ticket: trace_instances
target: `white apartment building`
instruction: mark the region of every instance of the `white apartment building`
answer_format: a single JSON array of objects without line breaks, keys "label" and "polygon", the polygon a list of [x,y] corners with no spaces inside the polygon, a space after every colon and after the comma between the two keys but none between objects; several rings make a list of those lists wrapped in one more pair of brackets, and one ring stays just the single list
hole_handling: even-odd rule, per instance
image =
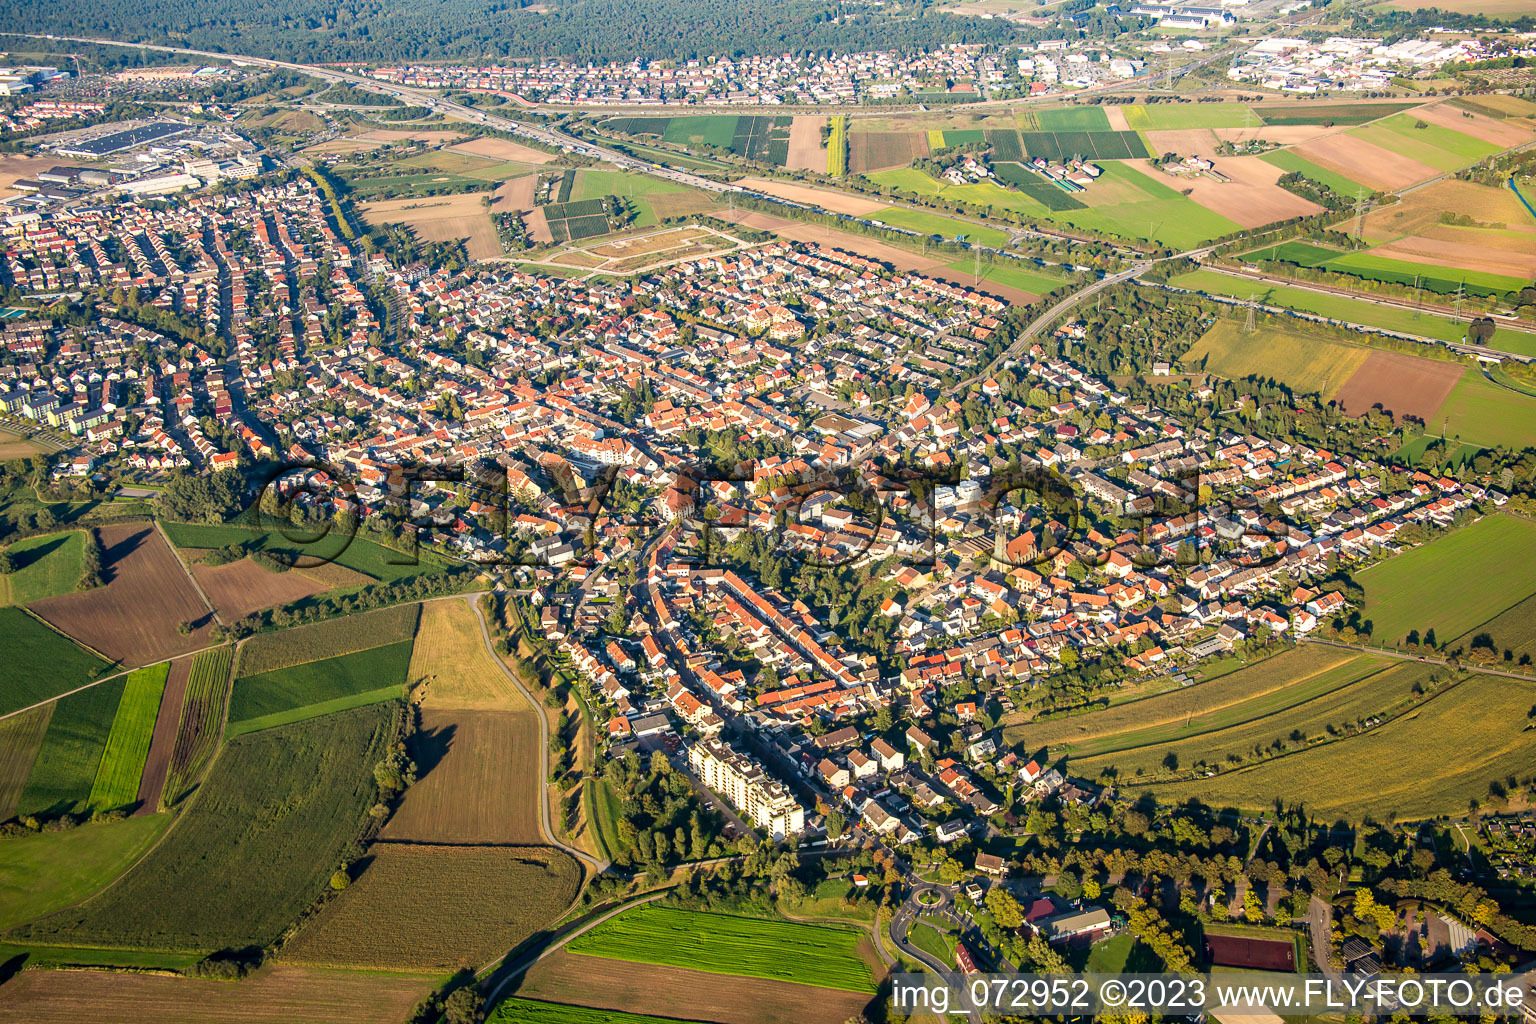
[{"label": "white apartment building", "polygon": [[789,793],[783,783],[769,776],[760,764],[718,739],[706,739],[690,746],[688,753],[690,765],[707,787],[728,801],[757,827],[766,831],[776,840],[804,832],[804,809]]}]

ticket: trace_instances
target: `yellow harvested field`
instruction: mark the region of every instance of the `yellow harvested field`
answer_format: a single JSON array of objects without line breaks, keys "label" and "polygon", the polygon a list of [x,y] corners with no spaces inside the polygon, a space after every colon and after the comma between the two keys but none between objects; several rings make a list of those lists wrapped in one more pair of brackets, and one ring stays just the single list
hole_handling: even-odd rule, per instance
[{"label": "yellow harvested field", "polygon": [[399,223],[411,228],[421,240],[442,242],[464,240],[469,257],[477,259],[487,259],[504,255],[495,227],[483,203],[484,195],[479,192],[459,195],[387,200],[363,204],[359,208],[369,223]]},{"label": "yellow harvested field", "polygon": [[524,145],[504,139],[488,137],[482,137],[456,144],[450,147],[452,151],[507,162],[516,162],[541,165],[551,162],[555,159],[555,154],[549,153]]},{"label": "yellow harvested field", "polygon": [[1536,227],[1515,194],[1507,189],[1448,178],[1405,195],[1400,202],[1379,208],[1366,216],[1364,228],[1367,240],[1382,241],[1416,235],[1427,235],[1441,224],[1441,214],[1446,213],[1463,214],[1482,224],[1502,224],[1509,231],[1528,233],[1536,240]]},{"label": "yellow harvested field", "polygon": [[1325,168],[1376,189],[1395,190],[1436,176],[1440,173],[1433,167],[1344,133],[1337,133],[1297,147],[1295,152]]},{"label": "yellow harvested field", "polygon": [[[1511,148],[1536,141],[1536,134],[1529,125],[1514,121],[1501,120],[1475,113],[1449,103],[1440,103],[1415,109],[1414,116],[1430,123],[1506,148]],[[1536,4],[1531,9],[1536,13]]]},{"label": "yellow harvested field", "polygon": [[502,672],[486,648],[475,611],[464,600],[441,600],[424,603],[413,649],[408,678],[410,697],[425,709],[527,710],[528,704]]},{"label": "yellow harvested field", "polygon": [[806,116],[802,115],[794,118],[791,126],[786,167],[790,169],[804,170],[824,173],[827,168],[827,150],[821,141],[821,130],[827,122],[827,117],[814,115]]},{"label": "yellow harvested field", "polygon": [[1197,128],[1195,129],[1161,130],[1147,131],[1143,133],[1153,154],[1159,156],[1168,152],[1176,153],[1180,156],[1197,155],[1214,161],[1218,159],[1217,148],[1218,138],[1212,129]]},{"label": "yellow harvested field", "polygon": [[1343,130],[1339,128],[1314,125],[1276,125],[1272,126],[1245,127],[1212,129],[1213,134],[1220,140],[1238,143],[1261,139],[1282,146],[1303,144]]},{"label": "yellow harvested field", "polygon": [[524,218],[528,236],[535,242],[548,244],[553,242],[553,235],[549,227],[544,208],[536,207]]},{"label": "yellow harvested field", "polygon": [[834,212],[862,216],[885,209],[884,205],[876,201],[840,192],[779,181],[755,178],[743,178],[733,183],[789,201],[816,204]]},{"label": "yellow harvested field", "polygon": [[[1224,182],[1202,175],[1185,182],[1171,181],[1178,190],[1191,189],[1190,198],[1206,208],[1246,228],[1321,212],[1322,207],[1275,185],[1283,170],[1256,157],[1224,157],[1215,161],[1215,169],[1231,180]],[[1147,172],[1155,176],[1161,173],[1149,167]]]},{"label": "yellow harvested field", "polygon": [[492,211],[498,213],[517,211],[526,212],[534,210],[537,175],[529,174],[501,183],[492,194]]}]

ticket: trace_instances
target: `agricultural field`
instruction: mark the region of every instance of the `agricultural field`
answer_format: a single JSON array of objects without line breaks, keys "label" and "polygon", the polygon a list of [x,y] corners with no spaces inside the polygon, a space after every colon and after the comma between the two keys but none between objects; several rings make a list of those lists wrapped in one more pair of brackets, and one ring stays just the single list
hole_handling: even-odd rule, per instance
[{"label": "agricultural field", "polygon": [[1355,574],[1367,594],[1362,616],[1373,623],[1372,639],[1379,643],[1398,644],[1409,631],[1434,629],[1438,640],[1445,641],[1463,635],[1530,596],[1536,588],[1526,568],[1536,553],[1536,523],[1511,516],[1493,515]]},{"label": "agricultural field", "polygon": [[1241,103],[1176,103],[1123,105],[1119,107],[1128,126],[1135,131],[1178,130],[1261,127],[1267,122],[1250,107]]},{"label": "agricultural field", "polygon": [[293,602],[325,592],[328,588],[302,571],[294,569],[276,572],[257,564],[249,558],[242,558],[219,567],[194,562],[189,568],[201,588],[224,621],[231,622],[265,609]]},{"label": "agricultural field", "polygon": [[411,639],[416,633],[422,604],[405,604],[331,619],[309,625],[251,636],[241,647],[240,670],[242,675],[254,675]]},{"label": "agricultural field", "polygon": [[1050,212],[1046,207],[1025,195],[1005,189],[993,182],[959,185],[941,183],[924,172],[909,168],[872,173],[866,176],[873,182],[927,197],[940,197],[983,207],[1016,212],[1031,216],[1043,216]]},{"label": "agricultural field", "polygon": [[914,160],[929,155],[930,143],[927,133],[918,131],[868,131],[855,127],[849,131],[848,173],[860,174],[906,167]]},{"label": "agricultural field", "polygon": [[11,933],[22,941],[194,951],[264,944],[274,939],[317,894],[361,829],[365,809],[377,798],[372,770],[394,735],[394,707],[367,707],[236,738],[227,744],[194,800],[190,802],[170,834],[113,886],[91,899]]},{"label": "agricultural field", "polygon": [[1128,163],[1105,162],[1101,178],[1076,198],[1087,204],[1088,208],[1051,214],[1051,218],[1078,227],[1128,238],[1147,239],[1178,248],[1187,248],[1240,229],[1236,223],[1204,207]]},{"label": "agricultural field", "polygon": [[1447,398],[1469,371],[1460,363],[1423,358],[1403,353],[1373,350],[1356,373],[1334,396],[1341,410],[1354,415],[1362,415],[1373,407],[1392,412],[1399,423],[1409,417],[1430,424]]},{"label": "agricultural field", "polygon": [[[1321,745],[1252,766],[1193,781],[1149,785],[1137,789],[1168,805],[1196,799],[1214,807],[1269,810],[1277,798],[1301,806],[1321,821],[1337,818],[1387,820],[1392,814],[1400,821],[1466,813],[1471,799],[1487,801],[1490,783],[1529,773],[1532,737],[1526,715],[1536,701],[1536,683],[1475,675],[1436,694],[1419,709],[1356,736]],[[1405,752],[1454,751],[1450,757],[1405,756]],[[1366,785],[1349,784],[1356,779],[1369,779]]]},{"label": "agricultural field", "polygon": [[[1020,132],[1020,140],[1027,159],[1041,158],[1055,162],[1079,156],[1085,159],[1100,160],[1144,159],[1150,155],[1141,136],[1133,131],[1046,131]],[[952,133],[945,132],[946,142]]]},{"label": "agricultural field", "polygon": [[848,929],[680,910],[647,904],[627,912],[574,939],[567,947],[573,954],[677,967],[717,974],[764,978],[857,992],[875,991],[870,965],[860,956],[861,933]]},{"label": "agricultural field", "polygon": [[552,240],[559,243],[600,236],[609,233],[611,227],[600,199],[586,199],[544,205],[539,211]]},{"label": "agricultural field", "polygon": [[1025,130],[1051,132],[1107,132],[1113,130],[1103,109],[1097,106],[1087,105],[1034,111],[1034,125]]},{"label": "agricultural field", "polygon": [[1415,286],[1443,295],[1452,295],[1461,287],[1467,294],[1481,296],[1500,295],[1517,290],[1528,283],[1522,279],[1483,271],[1467,270],[1382,256],[1376,249],[1343,254],[1321,266],[1325,270],[1365,279]]},{"label": "agricultural field", "polygon": [[85,543],[79,530],[32,537],[17,541],[4,549],[16,566],[10,574],[0,575],[0,604],[24,605],[33,601],[74,591],[81,574],[81,560]]},{"label": "agricultural field", "polygon": [[6,657],[0,665],[0,714],[7,714],[78,688],[101,675],[110,665],[19,608],[0,606],[0,633],[6,637]]},{"label": "agricultural field", "polygon": [[1012,186],[1053,212],[1085,208],[1084,204],[1063,188],[1020,163],[1008,162],[998,162],[991,166],[997,179]]},{"label": "agricultural field", "polygon": [[180,712],[165,779],[161,791],[161,803],[168,807],[177,803],[201,774],[216,750],[223,731],[224,718],[231,682],[231,669],[235,648],[228,645],[198,654],[193,661]]},{"label": "agricultural field", "polygon": [[0,1024],[79,1024],[83,1021],[155,1020],[158,1024],[328,1024],[399,1024],[432,988],[431,978],[327,971],[281,965],[264,967],[238,983],[161,975],[86,971],[25,970],[6,983],[6,999],[0,1001]]},{"label": "agricultural field", "polygon": [[1250,335],[1239,322],[1224,320],[1217,323],[1185,353],[1181,361],[1186,370],[1199,370],[1232,380],[1240,380],[1252,377],[1277,380],[1297,393],[1315,393],[1329,400],[1346,384],[1371,354],[1369,349],[1266,324]]},{"label": "agricultural field", "polygon": [[44,738],[55,704],[51,702],[12,715],[0,720],[0,821],[8,820],[14,815]]},{"label": "agricultural field", "polygon": [[412,699],[427,708],[518,711],[529,709],[526,701],[502,672],[487,650],[476,613],[465,600],[432,601],[423,605],[408,674]]},{"label": "agricultural field", "polygon": [[1392,115],[1417,105],[1411,102],[1359,102],[1350,103],[1261,104],[1252,108],[1265,126],[1298,126],[1313,125],[1342,127],[1361,125]]},{"label": "agricultural field", "polygon": [[[1185,728],[1160,729],[1157,739],[1130,733],[1115,741],[1139,743],[1090,757],[1073,757],[1072,768],[1091,779],[1106,769],[1113,769],[1120,779],[1155,775],[1171,753],[1180,767],[1223,766],[1230,759],[1253,759],[1326,738],[1348,727],[1355,727],[1375,717],[1391,717],[1412,707],[1419,698],[1414,689],[1425,685],[1434,667],[1363,656],[1293,692],[1281,691],[1271,700],[1258,700],[1239,705],[1231,715],[1194,717]],[[1237,715],[1243,716],[1239,723],[1211,729],[1213,723],[1228,720]],[[1306,694],[1326,685],[1332,688],[1308,700]]]},{"label": "agricultural field", "polygon": [[170,667],[169,662],[131,672],[127,677],[88,800],[91,809],[108,811],[127,807],[136,801],[152,736],[154,732]]},{"label": "agricultural field", "polygon": [[1014,715],[1003,719],[1005,742],[1024,745],[1028,751],[1070,749],[1076,758],[1153,741],[1136,737],[1151,731],[1178,731],[1198,715],[1212,723],[1234,724],[1257,716],[1243,712],[1243,706],[1257,700],[1266,714],[1276,704],[1296,703],[1295,695],[1316,696],[1360,678],[1356,653],[1341,649],[1306,644],[1261,660],[1217,678],[1171,692],[1105,708],[1032,723]]},{"label": "agricultural field", "polygon": [[[402,224],[423,241],[450,242],[464,240],[467,255],[474,259],[486,259],[501,256],[504,252],[495,227],[484,204],[486,193],[463,193],[450,195],[415,195],[402,198],[385,198],[358,204],[357,210],[368,224]],[[391,183],[408,181],[409,179],[385,178],[380,180],[385,186],[380,195],[398,195],[398,188],[388,187]]]},{"label": "agricultural field", "polygon": [[1414,158],[1440,171],[1453,171],[1501,151],[1502,147],[1424,120],[1411,113],[1399,113],[1349,131],[1350,135],[1389,150],[1412,153]]},{"label": "agricultural field", "polygon": [[1434,415],[1426,421],[1433,432],[1482,446],[1504,445],[1513,448],[1527,447],[1536,435],[1536,398],[1504,388],[1492,382],[1475,370],[1468,370],[1459,380]]},{"label": "agricultural field", "polygon": [[[1465,339],[1466,326],[1445,316],[1314,291],[1304,287],[1279,285],[1206,270],[1198,270],[1169,280],[1174,287],[1200,291],[1213,295],[1224,295],[1246,300],[1251,297],[1260,304],[1283,307],[1351,323],[1446,341],[1460,342]],[[1494,334],[1493,347],[1536,355],[1536,335],[1501,327]],[[1267,259],[1270,250],[1264,249],[1250,255]]]},{"label": "agricultural field", "polygon": [[[46,451],[41,446],[21,435],[7,430],[0,430],[0,461],[6,461],[25,458]],[[0,182],[4,181],[6,175],[0,172]]]},{"label": "agricultural field", "polygon": [[62,831],[46,832],[5,841],[5,857],[0,859],[0,930],[10,929],[86,899],[124,873],[172,823],[169,815],[151,814],[127,818],[120,821],[88,824]]},{"label": "agricultural field", "polygon": [[413,558],[411,554],[389,548],[362,535],[350,536],[336,529],[312,543],[302,544],[290,541],[275,529],[259,529],[243,526],[163,522],[161,526],[172,543],[179,548],[208,549],[243,543],[249,551],[262,550],[289,561],[297,570],[307,574],[339,566],[377,581],[392,581],[439,570],[444,563],[430,552],[420,551],[414,564],[406,564]]},{"label": "agricultural field", "polygon": [[235,680],[229,704],[227,736],[234,736],[325,715],[332,712],[402,697],[411,655],[412,641],[404,641],[258,674],[242,674]]},{"label": "agricultural field", "polygon": [[78,813],[86,808],[125,685],[125,677],[119,676],[57,700],[15,813],[54,816],[64,813]]},{"label": "agricultural field", "polygon": [[885,224],[931,235],[938,235],[948,240],[963,236],[967,241],[995,248],[1006,246],[1009,236],[1003,231],[934,213],[909,209],[889,208],[868,219],[876,219]]},{"label": "agricultural field", "polygon": [[[1066,279],[1037,270],[1005,264],[982,264],[980,289],[999,285],[1037,296],[1045,294],[1066,284]],[[959,260],[944,268],[968,283],[975,266],[971,261]]]},{"label": "agricultural field", "polygon": [[396,843],[375,843],[359,864],[361,873],[284,947],[282,960],[300,965],[440,972],[484,964],[514,948],[561,917],[576,896],[582,872],[567,854],[544,847],[486,846],[424,846]]},{"label": "agricultural field", "polygon": [[[106,585],[89,591],[48,598],[33,603],[32,610],[54,626],[106,656],[128,665],[145,665],[208,645],[212,617],[175,553],[166,545],[152,524],[132,523],[103,526],[97,530],[102,546]],[[177,627],[184,622],[192,625],[189,633],[181,636]]]},{"label": "agricultural field", "polygon": [[[1517,666],[1525,655],[1536,661],[1536,595],[1515,604],[1497,616],[1469,630],[1446,645],[1451,649],[1467,648],[1476,636],[1485,634],[1491,638],[1499,652],[1509,652],[1512,656],[1511,661]],[[1510,668],[1510,662],[1504,662],[1503,667]],[[4,806],[0,805],[0,814]]]},{"label": "agricultural field", "polygon": [[535,1001],[522,998],[508,998],[499,1003],[487,1019],[487,1024],[691,1024],[676,1017],[663,1017]]},{"label": "agricultural field", "polygon": [[1286,172],[1296,172],[1327,187],[1340,195],[1353,199],[1358,195],[1372,191],[1368,187],[1339,173],[1320,166],[1289,149],[1282,149],[1259,155],[1259,159],[1271,164]]},{"label": "agricultural field", "polygon": [[530,711],[438,710],[423,708],[417,732],[411,737],[409,751],[418,768],[418,781],[406,793],[381,834],[390,841],[466,844],[537,844],[543,841],[538,822],[538,781],[544,775],[544,755],[538,739],[537,723]]},{"label": "agricultural field", "polygon": [[169,663],[167,676],[147,748],[137,794],[137,803],[140,814],[163,809],[162,800],[180,725],[180,719],[195,662],[204,655],[178,659]]}]

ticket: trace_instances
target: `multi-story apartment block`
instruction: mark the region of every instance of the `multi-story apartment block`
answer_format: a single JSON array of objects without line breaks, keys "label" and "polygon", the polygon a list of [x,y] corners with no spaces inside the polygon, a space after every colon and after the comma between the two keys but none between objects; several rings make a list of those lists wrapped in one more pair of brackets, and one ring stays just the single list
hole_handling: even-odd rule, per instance
[{"label": "multi-story apartment block", "polygon": [[766,831],[776,840],[804,831],[804,809],[790,794],[784,784],[770,776],[760,764],[718,739],[710,739],[693,744],[688,751],[690,765],[710,789],[726,799],[756,826]]}]

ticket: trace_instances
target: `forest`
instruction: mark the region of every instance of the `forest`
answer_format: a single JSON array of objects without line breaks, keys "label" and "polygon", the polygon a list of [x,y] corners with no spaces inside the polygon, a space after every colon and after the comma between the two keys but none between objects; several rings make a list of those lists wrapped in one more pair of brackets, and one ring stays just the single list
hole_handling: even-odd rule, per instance
[{"label": "forest", "polygon": [[18,0],[0,13],[0,30],[118,39],[311,62],[480,57],[568,58],[583,61],[689,59],[702,56],[932,48],[948,43],[1003,43],[1013,40],[1014,30],[1007,21],[962,17],[930,10],[930,0],[914,0],[897,6],[823,0],[783,0],[774,4],[734,0],[558,0],[539,6],[501,0],[439,0],[430,4],[391,4],[378,0],[329,3],[324,0],[269,0],[260,4],[232,6],[212,0],[145,0],[105,5],[86,0]]}]

